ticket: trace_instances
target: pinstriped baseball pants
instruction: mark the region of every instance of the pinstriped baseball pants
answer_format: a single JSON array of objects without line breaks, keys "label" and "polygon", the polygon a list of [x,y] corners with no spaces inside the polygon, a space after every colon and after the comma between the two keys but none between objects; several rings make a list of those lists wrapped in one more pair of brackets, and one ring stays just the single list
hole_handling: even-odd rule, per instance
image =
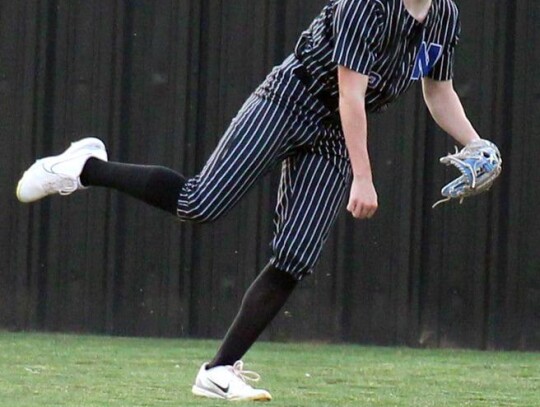
[{"label": "pinstriped baseball pants", "polygon": [[274,69],[267,79],[245,103],[222,138],[201,172],[194,177],[187,180],[179,196],[177,214],[180,219],[197,222],[211,222],[227,212],[261,176],[281,162],[282,170],[275,216],[275,231],[271,246],[272,252],[271,263],[279,269],[287,272],[299,280],[311,273],[318,259],[330,229],[336,218],[350,181],[350,167],[342,132],[337,125],[324,124],[325,108],[307,92],[305,88],[291,73],[294,61],[288,60],[282,66]]}]

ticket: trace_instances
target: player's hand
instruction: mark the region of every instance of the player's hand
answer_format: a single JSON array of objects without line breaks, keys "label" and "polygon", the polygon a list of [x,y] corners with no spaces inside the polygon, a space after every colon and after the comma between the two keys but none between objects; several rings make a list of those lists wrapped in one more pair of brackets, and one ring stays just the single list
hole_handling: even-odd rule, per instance
[{"label": "player's hand", "polygon": [[378,197],[372,180],[367,178],[359,178],[355,177],[352,182],[349,200],[347,207],[347,211],[351,212],[352,216],[358,219],[362,219],[371,218],[375,213],[378,207]]}]

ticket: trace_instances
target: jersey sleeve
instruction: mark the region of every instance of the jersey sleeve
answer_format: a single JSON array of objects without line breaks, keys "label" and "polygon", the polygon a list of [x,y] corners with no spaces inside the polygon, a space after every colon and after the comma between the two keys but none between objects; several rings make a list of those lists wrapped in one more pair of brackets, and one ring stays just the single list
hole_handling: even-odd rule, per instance
[{"label": "jersey sleeve", "polygon": [[440,58],[427,76],[432,79],[439,81],[445,81],[453,79],[454,73],[454,64],[456,47],[459,41],[461,29],[458,15],[456,7],[454,17],[451,21],[447,23],[450,27],[450,39],[444,49]]},{"label": "jersey sleeve", "polygon": [[365,75],[369,75],[375,59],[375,52],[381,27],[380,18],[380,13],[377,7],[377,3],[370,0],[342,0],[337,4],[334,16],[334,25],[333,29],[334,39],[334,47],[332,57],[333,62]]}]

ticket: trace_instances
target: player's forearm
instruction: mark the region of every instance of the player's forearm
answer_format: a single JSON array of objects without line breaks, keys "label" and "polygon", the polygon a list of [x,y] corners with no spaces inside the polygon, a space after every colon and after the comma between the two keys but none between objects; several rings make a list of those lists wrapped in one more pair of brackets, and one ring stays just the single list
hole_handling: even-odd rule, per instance
[{"label": "player's forearm", "polygon": [[349,95],[341,95],[339,103],[341,120],[346,144],[350,159],[353,175],[356,178],[372,179],[372,175],[367,143],[367,118],[365,109],[364,100],[361,96]]},{"label": "player's forearm", "polygon": [[460,144],[465,145],[474,140],[479,138],[478,134],[467,117],[460,100],[451,83],[451,82],[445,83],[428,83],[424,85],[424,98],[427,106],[435,122],[446,132]]}]

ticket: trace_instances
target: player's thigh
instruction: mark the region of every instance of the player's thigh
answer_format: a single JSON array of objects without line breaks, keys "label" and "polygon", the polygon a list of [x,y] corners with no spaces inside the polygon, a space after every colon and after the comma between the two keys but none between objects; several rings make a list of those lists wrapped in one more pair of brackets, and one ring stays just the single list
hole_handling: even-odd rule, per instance
[{"label": "player's thigh", "polygon": [[311,153],[305,153],[288,158],[283,165],[282,174],[276,210],[276,227],[275,234],[272,244],[274,265],[300,279],[309,274],[319,258],[323,246],[340,209],[349,183],[349,178],[339,164],[347,165],[347,162],[338,163],[320,155]]},{"label": "player's thigh", "polygon": [[291,111],[270,101],[252,95],[248,100],[234,119],[200,173],[188,181],[180,197],[178,214],[182,218],[197,221],[209,221],[214,220],[228,210],[242,197],[258,178],[279,161],[287,147],[287,138],[295,126],[295,116]]}]

